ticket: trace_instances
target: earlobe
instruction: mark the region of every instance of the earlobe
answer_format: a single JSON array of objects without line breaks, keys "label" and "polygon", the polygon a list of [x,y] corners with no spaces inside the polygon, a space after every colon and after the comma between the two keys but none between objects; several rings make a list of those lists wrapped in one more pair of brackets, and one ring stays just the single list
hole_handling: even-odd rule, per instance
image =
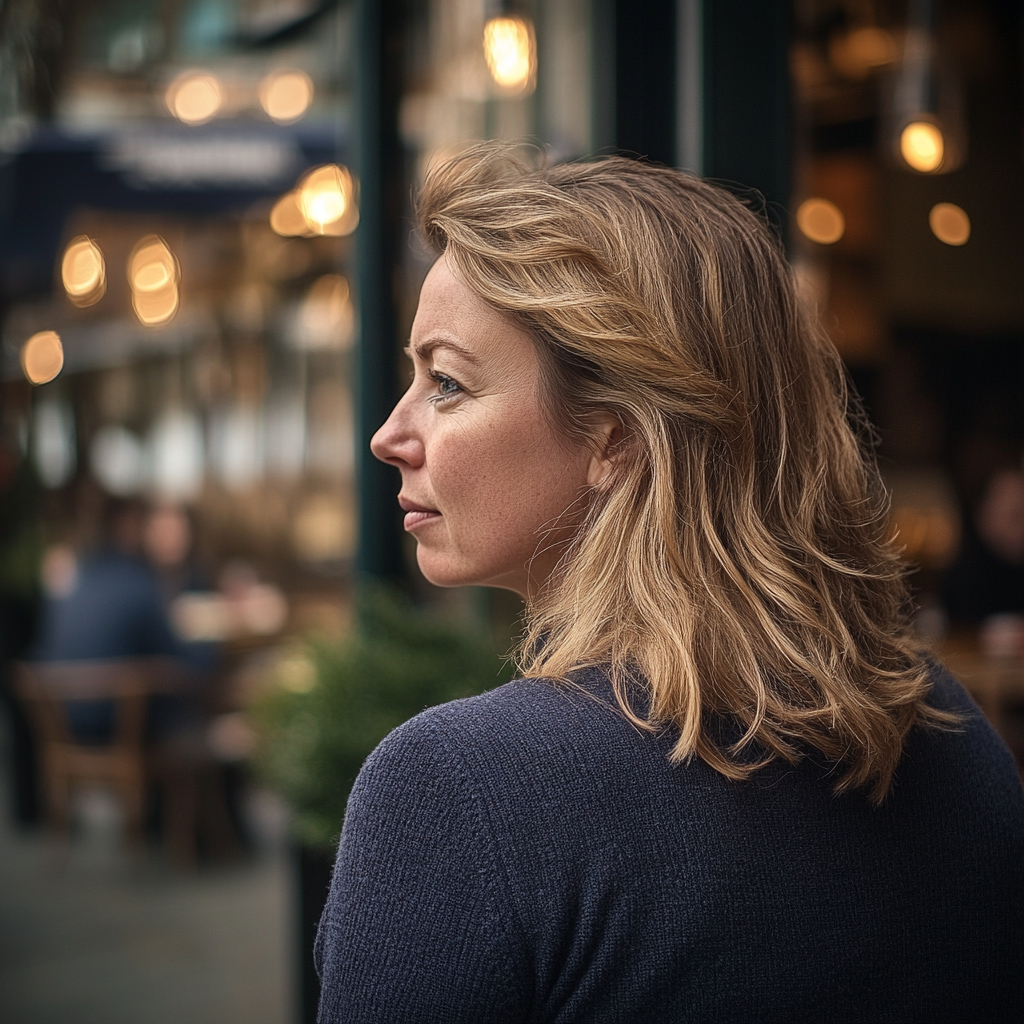
[{"label": "earlobe", "polygon": [[611,413],[603,414],[595,426],[595,439],[597,443],[597,450],[592,456],[588,467],[587,480],[589,487],[601,487],[611,475],[614,463],[614,449],[622,439],[623,431],[621,421]]},{"label": "earlobe", "polygon": [[588,470],[587,479],[588,485],[595,488],[600,487],[605,483],[611,473],[612,467],[612,460],[607,458],[601,458],[595,455],[591,460]]}]

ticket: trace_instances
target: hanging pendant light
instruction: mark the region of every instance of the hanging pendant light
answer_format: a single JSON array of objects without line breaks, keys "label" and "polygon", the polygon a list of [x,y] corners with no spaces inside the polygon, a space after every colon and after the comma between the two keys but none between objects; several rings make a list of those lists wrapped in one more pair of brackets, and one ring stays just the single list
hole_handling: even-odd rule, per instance
[{"label": "hanging pendant light", "polygon": [[936,31],[936,0],[911,0],[901,61],[896,72],[886,134],[893,158],[903,167],[925,174],[949,173],[961,166],[966,156],[966,130],[961,89],[953,69],[940,51]]},{"label": "hanging pendant light", "polygon": [[513,0],[499,0],[488,4],[488,14],[483,37],[483,50],[489,72],[500,94],[509,95],[527,95],[533,92],[536,85],[537,57],[535,32],[533,22],[526,12],[524,5]]}]

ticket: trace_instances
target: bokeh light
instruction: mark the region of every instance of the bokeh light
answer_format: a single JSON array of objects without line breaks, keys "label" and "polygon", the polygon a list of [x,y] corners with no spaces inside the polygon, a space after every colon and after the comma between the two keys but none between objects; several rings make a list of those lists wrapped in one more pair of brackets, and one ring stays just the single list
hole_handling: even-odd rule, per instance
[{"label": "bokeh light", "polygon": [[358,215],[351,175],[344,166],[328,164],[313,169],[304,176],[298,187],[298,204],[309,229],[318,235],[348,235],[358,224]]},{"label": "bokeh light", "polygon": [[488,21],[485,27],[483,44],[486,62],[494,81],[502,88],[512,92],[524,92],[529,90],[534,83],[536,66],[536,51],[532,23],[522,18],[498,17]]},{"label": "bokeh light", "polygon": [[308,235],[312,234],[299,203],[299,196],[297,191],[291,191],[280,197],[275,204],[270,215],[270,224],[273,230],[278,234],[286,237]]},{"label": "bokeh light", "polygon": [[173,317],[179,307],[179,293],[178,289],[179,273],[178,263],[166,242],[157,235],[149,235],[141,239],[133,249],[128,265],[128,278],[132,293],[132,304],[138,318],[144,324],[153,326],[165,323]]},{"label": "bokeh light", "polygon": [[941,130],[933,123],[926,121],[916,121],[907,125],[903,130],[900,137],[900,152],[904,160],[911,168],[924,173],[935,172],[942,165],[945,149],[944,139]]},{"label": "bokeh light", "polygon": [[262,107],[269,117],[277,123],[286,124],[292,123],[302,118],[308,110],[314,96],[314,85],[309,76],[302,71],[292,70],[272,72],[263,78],[259,87],[259,99]]},{"label": "bokeh light", "polygon": [[21,351],[21,366],[26,379],[34,385],[44,384],[56,378],[63,368],[64,362],[63,348],[60,337],[55,331],[47,330],[32,335],[23,345]]},{"label": "bokeh light", "polygon": [[185,124],[192,125],[202,124],[212,119],[221,108],[223,101],[223,90],[217,77],[211,73],[202,71],[188,71],[179,76],[169,85],[165,95],[166,104],[171,113]]},{"label": "bokeh light", "polygon": [[84,235],[73,238],[64,251],[61,264],[62,284],[69,299],[75,306],[84,307],[94,304],[103,296],[106,290],[106,278],[105,263],[100,247],[92,240]]},{"label": "bokeh light", "polygon": [[934,205],[929,214],[929,225],[935,237],[945,244],[952,246],[962,246],[969,240],[971,233],[971,223],[968,214],[960,207],[952,203],[944,202]]},{"label": "bokeh light", "polygon": [[827,245],[836,243],[841,239],[845,231],[845,219],[840,209],[833,203],[821,197],[812,197],[801,203],[796,214],[797,224],[801,232],[809,239],[814,242]]}]

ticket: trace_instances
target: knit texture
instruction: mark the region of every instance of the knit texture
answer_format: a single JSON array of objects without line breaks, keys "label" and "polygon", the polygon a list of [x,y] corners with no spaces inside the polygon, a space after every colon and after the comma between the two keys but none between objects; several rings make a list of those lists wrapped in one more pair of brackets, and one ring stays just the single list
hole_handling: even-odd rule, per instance
[{"label": "knit texture", "polygon": [[674,766],[667,760],[673,737],[639,732],[618,713],[606,677],[592,671],[579,677],[584,691],[521,679],[479,696],[430,709],[393,731],[367,760],[351,794],[333,879],[316,944],[323,1024],[497,1024],[501,1022],[668,1022],[1017,1021],[1024,1006],[1024,797],[1012,757],[956,682],[943,671],[936,676],[932,703],[966,716],[959,732],[914,730],[891,793],[879,809],[859,794],[833,796],[834,776],[808,758],[800,766],[772,765],[745,782],[730,782],[698,759]]}]

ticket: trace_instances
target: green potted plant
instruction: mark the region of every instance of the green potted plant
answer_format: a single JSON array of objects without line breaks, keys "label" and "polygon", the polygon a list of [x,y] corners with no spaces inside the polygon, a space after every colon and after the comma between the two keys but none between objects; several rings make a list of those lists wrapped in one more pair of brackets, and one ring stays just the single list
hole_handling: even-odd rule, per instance
[{"label": "green potted plant", "polygon": [[367,754],[393,729],[427,707],[493,688],[511,678],[512,670],[481,631],[469,631],[413,606],[394,591],[374,586],[360,593],[354,630],[340,640],[310,639],[279,664],[277,685],[253,709],[260,740],[256,767],[262,778],[285,799],[292,811],[298,866],[303,972],[302,991],[305,1019],[315,1020],[319,989],[312,963],[313,938],[325,898],[349,791]]}]

